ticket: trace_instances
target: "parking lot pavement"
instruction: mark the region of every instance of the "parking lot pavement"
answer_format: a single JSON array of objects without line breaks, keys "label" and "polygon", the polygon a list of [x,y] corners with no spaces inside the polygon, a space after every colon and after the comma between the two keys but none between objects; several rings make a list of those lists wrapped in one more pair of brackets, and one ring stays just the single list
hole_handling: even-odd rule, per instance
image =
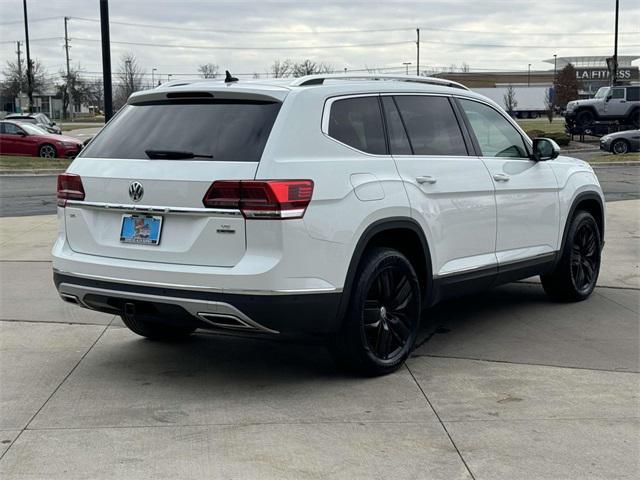
[{"label": "parking lot pavement", "polygon": [[363,379],[340,374],[321,345],[201,333],[182,343],[163,344],[147,341],[122,328],[119,319],[62,303],[53,289],[48,251],[56,233],[54,216],[0,218],[0,479],[286,478],[573,479],[635,479],[640,469],[640,299],[638,231],[640,201],[608,203],[607,243],[599,288],[589,300],[574,305],[549,302],[539,284],[529,281],[506,285],[483,294],[441,304],[426,313],[418,347],[404,369],[387,377]]}]

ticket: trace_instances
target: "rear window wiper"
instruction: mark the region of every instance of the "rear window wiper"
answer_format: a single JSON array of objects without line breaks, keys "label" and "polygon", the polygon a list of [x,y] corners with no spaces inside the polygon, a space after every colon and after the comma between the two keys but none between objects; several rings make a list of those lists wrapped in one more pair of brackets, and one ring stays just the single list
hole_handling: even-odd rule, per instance
[{"label": "rear window wiper", "polygon": [[192,152],[188,151],[166,150],[145,150],[145,154],[151,159],[159,159],[176,160],[181,159],[204,158],[213,158],[213,155],[199,154]]}]

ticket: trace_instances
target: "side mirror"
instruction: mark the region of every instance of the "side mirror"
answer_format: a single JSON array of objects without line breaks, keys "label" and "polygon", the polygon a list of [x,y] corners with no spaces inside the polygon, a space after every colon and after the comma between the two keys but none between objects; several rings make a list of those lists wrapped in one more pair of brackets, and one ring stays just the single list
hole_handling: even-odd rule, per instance
[{"label": "side mirror", "polygon": [[26,132],[22,130],[19,130],[15,133],[19,136],[23,136],[21,137],[27,136],[27,133]]},{"label": "side mirror", "polygon": [[50,125],[53,126],[57,125],[56,124],[55,120],[54,122],[53,120]]},{"label": "side mirror", "polygon": [[610,92],[605,98],[605,102],[607,102],[611,100],[612,99],[612,95]]},{"label": "side mirror", "polygon": [[534,138],[533,141],[533,153],[531,158],[536,161],[543,161],[550,160],[554,159],[558,157],[560,152],[560,148],[554,140],[547,138]]}]

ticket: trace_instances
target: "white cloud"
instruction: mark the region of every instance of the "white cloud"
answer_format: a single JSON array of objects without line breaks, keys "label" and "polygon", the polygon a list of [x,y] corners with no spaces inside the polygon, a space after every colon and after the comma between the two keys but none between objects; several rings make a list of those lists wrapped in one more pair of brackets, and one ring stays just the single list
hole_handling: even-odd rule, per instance
[{"label": "white cloud", "polygon": [[[613,1],[589,0],[571,0],[542,2],[510,0],[416,2],[398,1],[246,1],[224,2],[204,0],[110,0],[111,41],[154,44],[217,46],[223,49],[168,48],[136,45],[112,44],[112,63],[117,70],[119,55],[130,50],[149,74],[154,67],[162,74],[195,74],[200,63],[212,62],[235,73],[264,73],[275,58],[311,59],[328,63],[337,68],[396,67],[402,72],[402,62],[412,62],[415,69],[415,27],[421,27],[421,66],[446,66],[465,63],[477,69],[525,69],[529,62],[533,68],[548,69],[542,61],[556,53],[560,55],[611,55],[613,39]],[[99,23],[82,19],[99,19],[98,1],[80,0],[28,0],[32,57],[41,60],[52,75],[65,67],[63,16],[71,17],[69,24],[72,64],[79,63],[88,75],[100,76],[101,63]],[[15,40],[23,41],[22,2],[18,0],[0,0],[0,63],[15,57]],[[621,36],[620,54],[640,53],[640,47],[626,46],[640,44],[640,4],[632,0],[621,0],[620,31],[636,33]],[[398,31],[348,33],[308,33],[312,32],[398,28]],[[392,45],[346,48],[326,48],[330,46],[350,44],[381,44],[403,42]],[[121,25],[114,22],[170,25],[171,29]],[[280,47],[273,50],[231,50],[226,47]],[[573,35],[585,32],[609,32],[605,35]],[[304,50],[288,50],[283,47],[309,46]],[[508,45],[504,48],[479,46],[483,44]],[[238,30],[244,33],[224,33],[219,30]],[[540,48],[519,48],[518,45],[536,46]],[[57,17],[49,20],[36,21],[44,17]],[[257,31],[279,32],[268,35]],[[52,40],[37,39],[58,37]]]}]

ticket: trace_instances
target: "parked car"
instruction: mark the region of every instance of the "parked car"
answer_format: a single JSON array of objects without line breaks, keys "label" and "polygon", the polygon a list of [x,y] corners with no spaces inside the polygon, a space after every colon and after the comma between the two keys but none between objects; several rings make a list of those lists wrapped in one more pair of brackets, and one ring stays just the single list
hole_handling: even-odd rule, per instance
[{"label": "parked car", "polygon": [[172,340],[189,335],[197,328],[232,330],[259,335],[306,334],[323,338],[340,363],[368,375],[386,374],[399,368],[414,347],[423,312],[442,299],[540,274],[543,288],[554,300],[575,301],[587,299],[596,285],[604,236],[604,197],[593,169],[584,161],[562,156],[555,142],[541,138],[531,140],[498,104],[454,82],[427,77],[344,76],[318,75],[289,80],[180,82],[133,94],[116,118],[104,127],[58,180],[59,235],[53,249],[54,280],[62,299],[83,307],[118,315],[134,333],[157,340]]},{"label": "parked car", "polygon": [[0,122],[0,154],[5,155],[36,156],[47,158],[63,157],[72,158],[76,156],[83,147],[82,142],[72,137],[51,134],[47,132],[35,125],[28,123],[21,123],[5,120]]},{"label": "parked car", "polygon": [[60,128],[43,113],[39,113],[35,114],[11,114],[4,118],[7,120],[10,120],[22,123],[29,123],[34,124],[49,133],[56,134],[61,134],[62,132]]},{"label": "parked car", "polygon": [[574,123],[579,127],[584,128],[590,126],[596,121],[617,121],[640,128],[640,85],[624,85],[623,86],[601,87],[592,99],[575,100],[567,103],[565,115],[567,123]]},{"label": "parked car", "polygon": [[600,140],[600,149],[615,154],[622,154],[630,152],[636,152],[640,151],[640,129],[631,130],[616,132],[603,136]]}]

